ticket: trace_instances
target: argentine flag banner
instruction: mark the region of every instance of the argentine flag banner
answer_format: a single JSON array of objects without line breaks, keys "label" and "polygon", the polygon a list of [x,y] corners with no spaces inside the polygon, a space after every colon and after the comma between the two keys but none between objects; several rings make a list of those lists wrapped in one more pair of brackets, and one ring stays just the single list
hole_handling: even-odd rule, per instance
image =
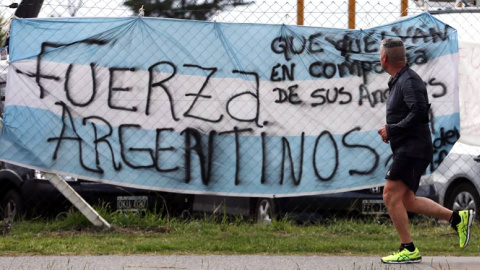
[{"label": "argentine flag banner", "polygon": [[385,124],[388,74],[383,71],[379,59],[380,40],[389,37],[401,38],[406,46],[408,63],[424,80],[431,104],[430,125],[434,146],[434,158],[426,173],[430,173],[437,168],[459,136],[458,73],[458,43],[456,30],[425,13],[370,29],[352,30],[284,25],[224,23],[137,17],[127,18],[75,18],[13,19],[11,26],[10,55],[3,126],[0,138],[0,160],[38,170],[57,173],[94,181],[154,190],[196,194],[220,194],[230,196],[292,196],[320,194],[381,186],[392,158],[390,146],[382,142],[376,131]]}]

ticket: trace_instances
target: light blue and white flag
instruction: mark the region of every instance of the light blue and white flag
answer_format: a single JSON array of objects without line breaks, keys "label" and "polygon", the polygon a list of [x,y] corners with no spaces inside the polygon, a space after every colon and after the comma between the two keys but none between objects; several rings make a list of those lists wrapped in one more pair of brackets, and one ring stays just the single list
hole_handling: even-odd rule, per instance
[{"label": "light blue and white flag", "polygon": [[0,160],[44,171],[57,172],[91,180],[164,191],[242,196],[288,196],[337,192],[381,185],[391,160],[390,146],[382,142],[376,131],[385,123],[385,102],[388,95],[388,75],[382,70],[379,60],[379,43],[385,37],[400,37],[406,44],[409,65],[425,80],[432,105],[431,126],[435,149],[435,156],[428,173],[436,168],[459,136],[458,77],[458,44],[456,30],[426,13],[390,24],[364,30],[351,30],[281,25],[220,23],[150,18],[80,18],[14,19],[11,28],[10,57],[3,128],[0,139]]}]

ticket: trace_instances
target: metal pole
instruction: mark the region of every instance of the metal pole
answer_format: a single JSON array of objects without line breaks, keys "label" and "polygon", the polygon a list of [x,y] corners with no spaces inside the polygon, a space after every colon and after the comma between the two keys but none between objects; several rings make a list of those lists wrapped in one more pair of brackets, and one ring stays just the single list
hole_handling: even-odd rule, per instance
[{"label": "metal pole", "polygon": [[356,5],[356,1],[354,0],[349,0],[348,9],[348,28],[351,29],[355,29],[355,21]]},{"label": "metal pole", "polygon": [[401,0],[401,16],[407,16],[408,14],[408,0]]},{"label": "metal pole", "polygon": [[302,0],[297,0],[297,25],[304,25],[304,1]]},{"label": "metal pole", "polygon": [[45,175],[46,177],[58,191],[62,194],[81,212],[93,225],[97,227],[101,227],[110,229],[112,226],[89,205],[68,183],[57,174],[46,173]]}]

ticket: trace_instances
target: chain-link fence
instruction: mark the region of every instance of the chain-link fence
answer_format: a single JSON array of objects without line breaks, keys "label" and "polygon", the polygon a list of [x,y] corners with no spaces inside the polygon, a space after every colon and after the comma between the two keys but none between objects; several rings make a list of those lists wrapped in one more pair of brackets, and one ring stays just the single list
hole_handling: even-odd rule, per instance
[{"label": "chain-link fence", "polygon": [[[430,126],[434,143],[434,157],[417,194],[437,200],[449,208],[476,208],[480,203],[479,162],[480,148],[474,146],[479,127],[476,87],[479,46],[462,40],[477,40],[478,31],[475,27],[478,8],[465,3],[458,9],[453,3],[413,2],[408,5],[408,14],[421,16],[400,22],[400,3],[356,1],[354,17],[349,17],[349,2],[304,1],[304,27],[297,27],[297,1],[260,1],[243,5],[230,5],[212,10],[182,6],[155,11],[149,1],[128,7],[121,1],[61,1],[45,0],[38,16],[46,19],[30,23],[14,21],[8,47],[10,55],[3,60],[2,80],[9,78],[1,147],[2,166],[0,191],[3,212],[8,216],[19,215],[58,214],[69,210],[64,198],[45,178],[43,171],[60,172],[68,182],[87,202],[116,210],[141,211],[148,209],[179,215],[192,212],[225,213],[252,216],[261,221],[269,221],[274,215],[313,220],[323,216],[341,214],[386,214],[381,187],[391,159],[391,150],[378,137],[377,130],[385,121],[385,105],[388,95],[388,76],[381,68],[378,58],[378,42],[384,37],[399,36],[407,43],[408,62],[421,76],[427,86],[432,105]],[[172,18],[197,18],[207,15],[211,23],[186,21],[137,19],[137,13],[166,14]],[[2,1],[1,17],[7,23],[16,10]],[[460,50],[453,29],[421,13],[427,11],[459,30]],[[455,145],[461,134],[459,128],[472,136]],[[358,31],[346,30],[353,20]],[[75,21],[67,17],[91,17]]]}]

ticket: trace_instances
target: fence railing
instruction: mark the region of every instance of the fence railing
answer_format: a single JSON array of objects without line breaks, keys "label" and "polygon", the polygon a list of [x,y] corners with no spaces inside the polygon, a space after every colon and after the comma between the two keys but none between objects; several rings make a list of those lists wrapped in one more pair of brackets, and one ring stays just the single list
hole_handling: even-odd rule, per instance
[{"label": "fence railing", "polygon": [[[461,134],[454,120],[460,111],[460,129],[464,122],[473,135],[480,124],[469,111],[476,110],[477,61],[475,45],[460,45],[460,68],[454,65],[459,60],[445,51],[457,41],[451,39],[449,27],[430,29],[428,24],[389,26],[376,30],[369,29],[382,25],[393,24],[400,19],[400,3],[357,1],[355,23],[365,36],[344,30],[348,28],[348,2],[304,1],[304,28],[287,28],[278,25],[294,26],[297,21],[296,1],[258,1],[212,12],[207,21],[225,23],[213,33],[202,24],[168,21],[149,25],[141,39],[124,29],[123,21],[105,18],[105,23],[64,29],[64,23],[53,32],[47,28],[42,32],[27,24],[16,24],[35,34],[13,36],[9,43],[10,59],[2,61],[0,77],[3,98],[7,76],[20,83],[7,89],[7,106],[16,107],[7,113],[4,125],[22,131],[19,135],[3,134],[4,146],[9,146],[15,136],[19,138],[16,149],[29,149],[24,152],[4,153],[0,181],[0,194],[4,214],[57,214],[66,210],[62,196],[43,178],[44,155],[48,155],[51,171],[64,172],[74,164],[84,170],[78,174],[73,168],[65,179],[89,202],[121,210],[142,211],[148,209],[180,215],[190,211],[222,212],[253,216],[266,222],[275,214],[293,213],[311,218],[342,213],[359,214],[385,214],[381,184],[391,158],[388,146],[378,142],[375,127],[384,123],[388,76],[378,64],[378,40],[381,35],[401,36],[408,43],[409,60],[425,81],[433,106],[431,127],[434,138],[435,156],[418,193],[436,200],[450,208],[479,207],[480,176],[479,148],[468,142],[458,143],[446,157]],[[64,1],[44,0],[39,18],[93,17],[131,17],[138,15],[139,9],[125,6],[123,1]],[[478,7],[455,8],[452,3],[426,2],[421,8],[411,0],[407,15],[419,15],[426,11],[457,29],[459,40],[478,41]],[[207,10],[174,7],[168,16],[187,17]],[[0,10],[4,23],[9,22],[16,10],[3,5]],[[168,185],[159,185],[155,173],[167,174]],[[123,172],[127,168],[143,171],[139,178]],[[21,109],[32,114],[19,123]],[[26,168],[21,160],[35,152]],[[298,190],[309,179],[316,179],[311,186]],[[291,184],[292,196],[280,189]],[[199,184],[199,189],[186,189],[186,184]],[[5,23],[0,38],[5,40],[7,29]],[[55,112],[36,118],[44,110]],[[72,42],[76,36],[85,36],[81,41]],[[159,55],[169,60],[151,59]],[[94,180],[101,184],[77,179]],[[153,8],[146,3],[144,9]]]}]

